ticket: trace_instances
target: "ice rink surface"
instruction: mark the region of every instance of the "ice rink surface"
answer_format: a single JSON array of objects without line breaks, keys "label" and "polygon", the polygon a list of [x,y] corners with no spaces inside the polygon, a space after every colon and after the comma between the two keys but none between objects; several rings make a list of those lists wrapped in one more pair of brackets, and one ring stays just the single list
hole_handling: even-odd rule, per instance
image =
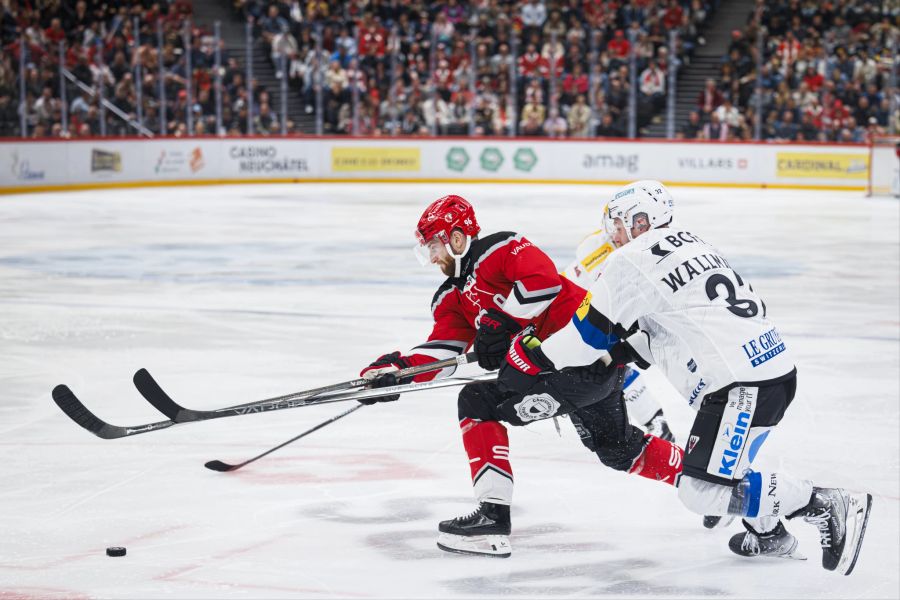
[{"label": "ice rink surface", "polygon": [[[569,422],[562,419],[562,438],[548,421],[510,432],[516,480],[511,559],[501,560],[445,554],[435,547],[437,522],[473,509],[467,462],[456,421],[456,388],[409,395],[397,402],[368,407],[236,473],[222,474],[202,468],[212,458],[237,463],[347,408],[342,403],[186,425],[119,440],[102,440],[77,427],[51,402],[50,389],[66,382],[99,417],[123,426],[162,420],[130,384],[133,371],[146,366],[181,404],[204,409],[245,402],[351,379],[377,355],[422,341],[430,329],[429,301],[441,277],[417,263],[411,251],[415,224],[426,203],[448,192],[462,193],[475,203],[484,232],[515,229],[548,251],[560,267],[570,260],[578,240],[598,226],[601,207],[612,188],[577,187],[350,184],[93,191],[0,197],[0,598],[564,598],[605,597],[896,598],[900,595],[898,496],[900,337],[900,204],[849,193],[674,188],[677,221],[714,245],[759,292],[799,363],[799,396],[760,454],[762,462],[822,484],[868,490],[876,499],[856,572],[845,578],[822,570],[816,529],[799,521],[789,524],[810,560],[740,559],[727,550],[727,539],[742,527],[708,531],[678,502],[674,488],[609,470],[582,447]],[[659,376],[652,377],[679,441],[684,444],[694,413]],[[107,558],[106,546],[127,546],[125,558]]]}]

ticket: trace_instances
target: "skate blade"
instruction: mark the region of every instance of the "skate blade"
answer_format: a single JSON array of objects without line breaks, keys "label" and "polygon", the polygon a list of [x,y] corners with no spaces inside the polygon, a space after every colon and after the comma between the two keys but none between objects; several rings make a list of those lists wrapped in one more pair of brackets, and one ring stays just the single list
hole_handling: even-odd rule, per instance
[{"label": "skate blade", "polygon": [[511,556],[511,547],[508,536],[502,535],[463,536],[441,532],[436,545],[442,550],[453,553],[505,558]]},{"label": "skate blade", "polygon": [[848,492],[849,500],[846,525],[845,550],[838,563],[836,570],[846,576],[852,573],[858,558],[871,511],[873,499],[871,494],[853,493]]}]

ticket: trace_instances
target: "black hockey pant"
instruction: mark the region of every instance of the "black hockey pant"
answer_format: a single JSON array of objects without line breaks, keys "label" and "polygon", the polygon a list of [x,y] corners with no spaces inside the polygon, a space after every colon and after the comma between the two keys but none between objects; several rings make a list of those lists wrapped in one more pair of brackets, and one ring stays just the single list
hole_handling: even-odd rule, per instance
[{"label": "black hockey pant", "polygon": [[568,368],[541,377],[541,381],[525,394],[503,391],[494,383],[466,385],[460,392],[458,402],[459,419],[473,419],[483,421],[502,421],[518,427],[536,421],[563,415],[569,415],[584,445],[598,456],[603,464],[616,470],[627,471],[644,449],[644,433],[629,423],[622,390],[624,368],[610,369],[604,376],[599,377],[579,368]]}]

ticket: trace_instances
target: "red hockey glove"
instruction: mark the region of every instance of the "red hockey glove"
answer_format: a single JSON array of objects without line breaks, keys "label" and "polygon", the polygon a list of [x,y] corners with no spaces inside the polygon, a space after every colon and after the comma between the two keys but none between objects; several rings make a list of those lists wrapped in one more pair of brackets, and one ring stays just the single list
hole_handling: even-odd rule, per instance
[{"label": "red hockey glove", "polygon": [[[399,350],[388,354],[384,354],[360,372],[360,376],[371,381],[370,387],[375,388],[388,387],[396,385],[399,383],[394,373],[399,370],[407,368],[411,366],[407,359],[401,355]],[[362,399],[358,401],[363,404],[369,405],[381,402],[387,402],[399,400],[399,394],[381,397]]]},{"label": "red hockey glove", "polygon": [[479,366],[486,370],[495,370],[499,368],[509,349],[512,336],[522,330],[522,326],[511,316],[495,308],[489,308],[479,319],[479,325],[474,344],[474,349],[477,355]]},{"label": "red hockey glove", "polygon": [[538,376],[541,372],[555,369],[553,363],[545,356],[540,347],[541,340],[535,336],[528,334],[514,337],[505,359],[501,365],[497,382],[499,387],[503,390],[525,393],[538,382]]}]

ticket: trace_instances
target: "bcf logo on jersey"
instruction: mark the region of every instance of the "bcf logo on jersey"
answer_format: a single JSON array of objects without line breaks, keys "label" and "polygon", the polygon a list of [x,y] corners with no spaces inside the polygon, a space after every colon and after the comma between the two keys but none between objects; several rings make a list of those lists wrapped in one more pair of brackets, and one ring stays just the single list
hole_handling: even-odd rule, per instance
[{"label": "bcf logo on jersey", "polygon": [[560,403],[550,395],[545,393],[537,394],[527,395],[518,403],[514,407],[519,418],[524,422],[534,421],[544,419],[553,416],[560,407]]},{"label": "bcf logo on jersey", "polygon": [[757,388],[744,387],[740,386],[729,391],[728,400],[724,409],[718,433],[707,469],[708,473],[729,479],[733,479],[736,475],[740,475],[738,471],[755,409],[756,402]]}]

